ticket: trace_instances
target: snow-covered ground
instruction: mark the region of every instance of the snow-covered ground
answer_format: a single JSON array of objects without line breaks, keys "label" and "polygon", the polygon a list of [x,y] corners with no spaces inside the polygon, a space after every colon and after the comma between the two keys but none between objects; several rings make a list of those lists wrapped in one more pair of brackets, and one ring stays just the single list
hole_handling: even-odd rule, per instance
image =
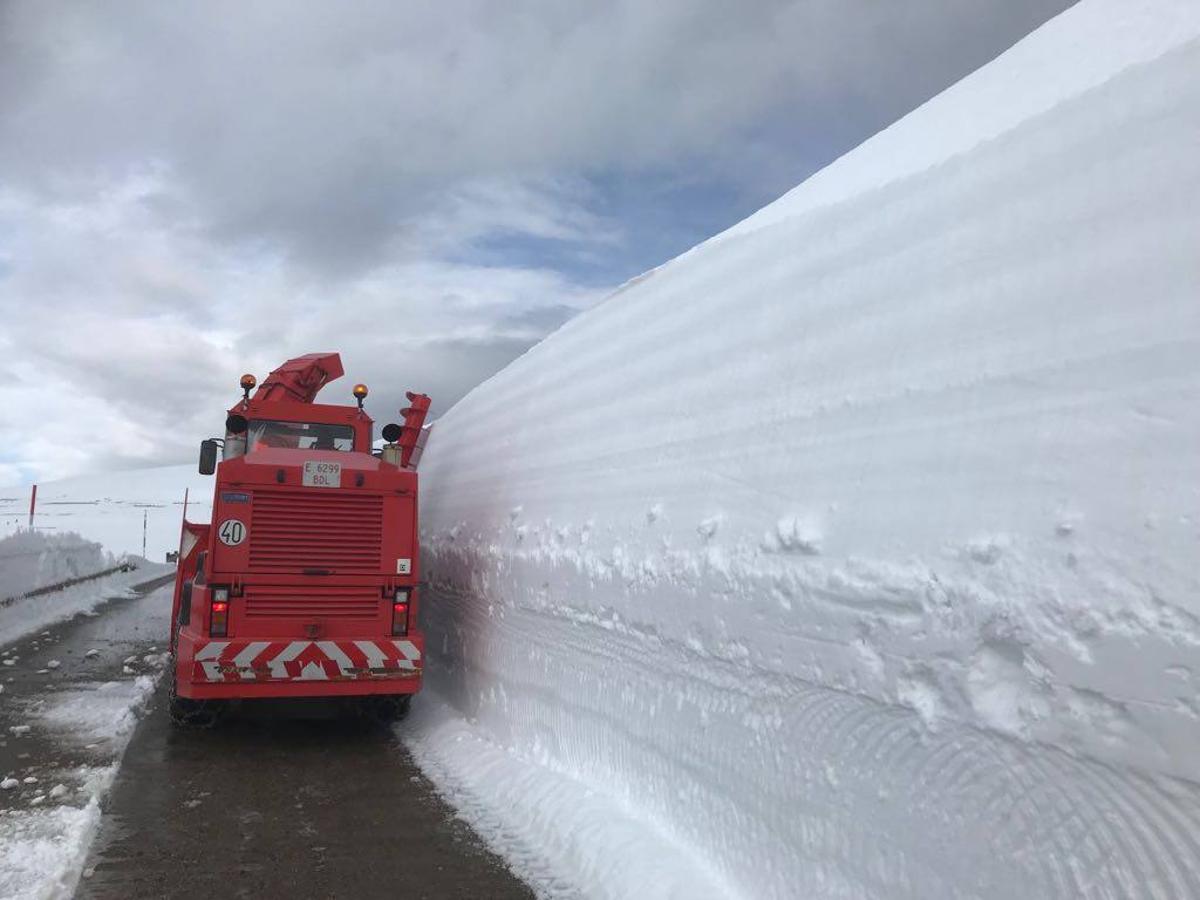
[{"label": "snow-covered ground", "polygon": [[94,684],[53,699],[35,720],[59,741],[87,747],[91,752],[103,754],[105,762],[57,772],[46,782],[9,775],[8,780],[21,782],[9,789],[27,794],[25,807],[0,811],[0,895],[9,898],[70,898],[102,816],[100,805],[112,786],[124,749],[161,673],[162,658],[155,659],[153,675],[138,675],[126,681]]},{"label": "snow-covered ground", "polygon": [[[211,511],[213,477],[198,475],[196,465],[180,465],[92,475],[39,484],[34,525],[37,531],[51,534],[72,532],[103,545],[105,550],[118,556],[142,554],[144,528],[146,540],[146,558],[162,563],[167,551],[178,549],[185,491],[188,491],[188,516],[191,521],[207,522]],[[0,538],[27,527],[31,488],[25,485],[0,489]]]},{"label": "snow-covered ground", "polygon": [[[146,642],[168,631],[171,586],[138,598],[120,601],[102,616],[84,620],[83,635],[76,623],[25,639],[0,653],[5,665],[0,692],[0,897],[34,900],[71,897],[102,816],[101,803],[114,781],[124,750],[164,668],[166,655]],[[137,647],[144,651],[123,658],[121,654]]]},{"label": "snow-covered ground", "polygon": [[5,896],[14,900],[40,900],[70,897],[101,817],[99,802],[111,783],[116,766],[78,772],[85,782],[79,791],[83,798],[82,805],[59,803],[35,807],[20,813],[6,812],[0,816],[0,886]]},{"label": "snow-covered ground", "polygon": [[[170,567],[137,559],[127,560],[133,567],[94,578],[87,577],[114,569],[119,561],[97,544],[72,533],[59,534],[20,531],[0,539],[0,645],[82,612],[89,611],[107,599],[126,593],[132,585],[145,582],[171,571]],[[88,579],[59,590],[33,596],[23,596],[31,591],[80,579]]]},{"label": "snow-covered ground", "polygon": [[549,895],[570,883],[594,897],[1200,897],[1200,463],[1200,7],[1192,0],[1084,0],[1000,58],[739,226],[643,277],[567,325],[469,395],[439,421],[421,467],[432,691],[408,731],[415,755],[467,815]]},{"label": "snow-covered ground", "polygon": [[[131,597],[131,586],[173,571],[161,563],[165,551],[178,546],[183,488],[195,484],[194,467],[172,467],[73,479],[40,486],[35,531],[27,531],[29,488],[0,489],[0,644],[11,644],[0,655],[0,717],[6,725],[0,744],[31,745],[23,769],[0,773],[0,896],[8,898],[54,898],[71,896],[101,817],[100,803],[114,780],[122,754],[165,662],[160,654],[116,664],[123,680],[77,683],[69,690],[28,698],[14,698],[12,673],[38,665],[34,677],[71,677],[72,660],[57,658],[44,633],[14,646],[10,643],[80,613],[88,613],[113,597]],[[147,629],[167,634],[170,605],[170,585],[109,616],[119,640]],[[23,597],[29,591],[97,573],[141,552],[144,518],[147,526],[147,551],[157,563],[133,558],[136,567],[37,596]],[[207,521],[211,499],[211,480],[190,512],[192,520]],[[83,756],[85,764],[47,763],[47,741],[60,757]],[[95,652],[101,660],[111,649],[107,640]]]},{"label": "snow-covered ground", "polygon": [[131,596],[132,586],[172,572],[172,567],[138,561],[138,568],[118,572],[50,593],[17,600],[0,606],[0,643],[6,643],[81,613],[88,613],[104,602],[115,597]]},{"label": "snow-covered ground", "polygon": [[113,558],[105,552],[100,544],[85,540],[77,534],[49,534],[33,531],[22,530],[0,539],[0,601],[21,596],[31,591],[100,572],[115,565]]}]

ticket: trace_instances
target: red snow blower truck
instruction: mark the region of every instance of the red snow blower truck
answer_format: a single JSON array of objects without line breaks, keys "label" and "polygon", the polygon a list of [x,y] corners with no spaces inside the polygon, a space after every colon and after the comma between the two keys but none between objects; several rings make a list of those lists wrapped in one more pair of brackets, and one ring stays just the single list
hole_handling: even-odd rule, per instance
[{"label": "red snow blower truck", "polygon": [[189,523],[185,506],[173,603],[171,717],[177,724],[212,725],[228,701],[237,699],[337,697],[375,722],[402,718],[421,683],[425,639],[417,626],[418,588],[417,465],[430,398],[410,392],[402,423],[382,428],[383,449],[373,452],[373,422],[363,409],[367,386],[354,386],[355,405],[317,404],[313,399],[324,386],[344,374],[338,353],[304,355],[281,365],[258,388],[253,374],[241,377],[242,399],[228,411],[224,438],[201,442],[199,472],[216,475],[210,524]]}]

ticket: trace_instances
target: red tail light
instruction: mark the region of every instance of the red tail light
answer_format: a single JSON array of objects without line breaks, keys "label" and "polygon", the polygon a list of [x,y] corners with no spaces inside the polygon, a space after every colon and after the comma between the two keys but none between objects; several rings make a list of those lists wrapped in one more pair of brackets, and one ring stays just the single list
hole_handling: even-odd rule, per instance
[{"label": "red tail light", "polygon": [[392,635],[397,636],[406,636],[408,631],[409,600],[407,591],[397,591],[392,608]]},{"label": "red tail light", "polygon": [[210,610],[210,635],[214,637],[223,637],[227,635],[228,626],[229,592],[227,588],[213,587],[211,591],[212,600]]}]

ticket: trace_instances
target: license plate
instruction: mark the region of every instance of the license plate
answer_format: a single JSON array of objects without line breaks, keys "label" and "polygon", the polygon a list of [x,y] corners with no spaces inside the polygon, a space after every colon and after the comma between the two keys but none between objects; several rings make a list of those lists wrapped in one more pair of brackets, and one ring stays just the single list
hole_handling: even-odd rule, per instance
[{"label": "license plate", "polygon": [[310,461],[306,461],[303,466],[302,482],[304,486],[338,488],[341,484],[341,464],[337,463]]}]

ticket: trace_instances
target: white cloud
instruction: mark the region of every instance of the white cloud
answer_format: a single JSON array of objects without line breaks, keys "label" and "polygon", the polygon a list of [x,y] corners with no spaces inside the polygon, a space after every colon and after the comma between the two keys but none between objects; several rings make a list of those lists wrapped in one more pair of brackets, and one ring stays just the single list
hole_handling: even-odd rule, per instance
[{"label": "white cloud", "polygon": [[[141,175],[98,193],[90,205],[54,205],[8,190],[0,200],[0,232],[20,233],[11,246],[9,270],[0,281],[0,314],[5,322],[0,349],[16,365],[0,389],[0,433],[14,437],[27,469],[42,478],[66,476],[98,465],[123,467],[191,457],[196,440],[218,430],[223,410],[237,399],[236,378],[245,369],[263,375],[290,355],[328,349],[341,351],[351,377],[373,383],[372,409],[383,421],[394,418],[406,388],[429,390],[442,406],[527,347],[570,313],[599,297],[547,269],[482,267],[430,257],[401,259],[335,281],[297,278],[278,252],[230,254],[158,211],[160,192],[168,190],[166,175]],[[462,218],[465,241],[478,233],[477,217],[459,196],[450,214],[441,217],[436,244],[458,246],[455,222]],[[532,208],[548,222],[572,220],[571,211],[553,212],[542,202]]]},{"label": "white cloud", "polygon": [[[116,5],[10,0],[0,8],[0,345],[9,373],[0,386],[0,480],[192,458],[196,440],[214,431],[244,369],[263,373],[292,354],[342,350],[351,377],[373,381],[372,407],[386,421],[407,387],[426,389],[443,407],[603,292],[595,286],[633,275],[612,260],[634,258],[665,221],[720,222],[706,187],[763,201],[1001,49],[1063,6],[1068,0],[912,0],[904,3],[774,0],[730,4],[719,0],[612,0],[588,4],[463,0],[429,3],[216,0],[189,5],[134,0]],[[689,185],[689,211],[658,211],[669,185]],[[708,236],[693,224],[665,247]]]},{"label": "white cloud", "polygon": [[[131,2],[118,7],[16,0],[0,10],[0,160],[7,172],[53,190],[62,186],[46,173],[82,169],[122,175],[146,161],[166,160],[207,226],[230,238],[278,237],[311,261],[376,257],[413,214],[461,183],[498,177],[515,182],[562,173],[628,171],[727,164],[772,131],[845,129],[844,119],[867,123],[868,132],[1004,47],[1068,0],[909,0],[903,3],[847,3],[842,0],[763,0],[733,4],[719,0],[615,0],[581,5],[534,0],[496,5],[485,0],[450,0],[434,4],[357,1],[352,7],[309,0],[223,1],[191,5]],[[805,160],[793,160],[792,173],[802,172]]]}]

